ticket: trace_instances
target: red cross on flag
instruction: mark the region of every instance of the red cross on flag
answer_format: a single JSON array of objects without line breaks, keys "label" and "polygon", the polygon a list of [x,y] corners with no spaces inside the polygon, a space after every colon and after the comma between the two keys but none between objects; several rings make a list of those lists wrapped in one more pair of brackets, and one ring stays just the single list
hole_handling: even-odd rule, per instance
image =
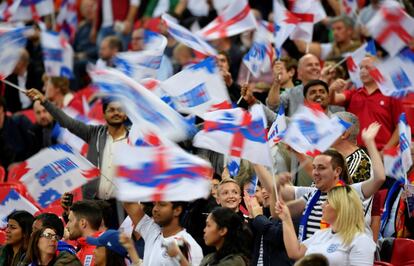
[{"label": "red cross on flag", "polygon": [[193,146],[203,148],[215,151],[223,154],[246,159],[254,163],[268,166],[272,166],[272,161],[266,135],[265,126],[265,119],[262,106],[255,103],[248,112],[241,108],[213,111],[203,115],[204,123],[204,128],[196,134],[193,140]]},{"label": "red cross on flag", "polygon": [[290,3],[291,4],[290,9],[293,15],[297,17],[299,21],[295,29],[292,33],[290,37],[293,40],[302,40],[308,43],[312,42],[313,30],[313,25],[318,22],[325,18],[326,18],[326,14],[319,0],[291,0]]},{"label": "red cross on flag", "polygon": [[215,19],[205,27],[198,32],[197,34],[204,38],[206,40],[212,40],[231,36],[236,35],[249,30],[255,29],[257,26],[256,20],[246,0],[236,0],[231,4]]},{"label": "red cross on flag", "polygon": [[405,47],[410,40],[414,38],[414,18],[410,17],[399,5],[397,2],[387,2],[382,5],[379,12],[371,19],[367,25],[367,28],[375,40],[392,56],[396,55],[401,49]]}]

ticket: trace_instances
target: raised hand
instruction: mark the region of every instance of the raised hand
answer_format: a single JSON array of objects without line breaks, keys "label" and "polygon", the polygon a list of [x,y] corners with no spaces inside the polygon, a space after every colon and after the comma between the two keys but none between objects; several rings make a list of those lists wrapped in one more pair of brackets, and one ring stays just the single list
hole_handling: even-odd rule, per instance
[{"label": "raised hand", "polygon": [[278,200],[275,205],[275,212],[282,221],[286,221],[290,219],[291,219],[290,214],[290,212],[286,204],[283,202],[279,200]]},{"label": "raised hand", "polygon": [[369,143],[374,142],[375,144],[375,138],[377,135],[381,126],[382,125],[377,122],[374,122],[368,126],[368,128],[363,129],[361,137],[366,145]]}]

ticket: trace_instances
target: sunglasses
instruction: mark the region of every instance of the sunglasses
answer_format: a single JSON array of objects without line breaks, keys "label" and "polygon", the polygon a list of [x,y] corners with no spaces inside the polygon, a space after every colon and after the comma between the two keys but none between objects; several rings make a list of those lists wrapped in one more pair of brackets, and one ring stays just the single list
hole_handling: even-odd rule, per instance
[{"label": "sunglasses", "polygon": [[49,240],[53,240],[51,239],[58,241],[60,240],[60,237],[58,235],[49,233],[45,233],[41,234],[41,237],[43,237]]}]

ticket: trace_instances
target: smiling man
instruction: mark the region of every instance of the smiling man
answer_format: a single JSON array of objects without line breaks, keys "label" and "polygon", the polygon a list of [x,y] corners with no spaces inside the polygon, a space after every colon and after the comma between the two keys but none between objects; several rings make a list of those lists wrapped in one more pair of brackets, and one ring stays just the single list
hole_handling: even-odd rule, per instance
[{"label": "smiling man", "polygon": [[320,105],[323,111],[329,116],[330,113],[328,108],[330,99],[329,96],[329,88],[327,83],[321,80],[316,79],[318,80],[312,80],[310,81],[304,86],[303,93],[305,100],[305,102],[312,103]]}]

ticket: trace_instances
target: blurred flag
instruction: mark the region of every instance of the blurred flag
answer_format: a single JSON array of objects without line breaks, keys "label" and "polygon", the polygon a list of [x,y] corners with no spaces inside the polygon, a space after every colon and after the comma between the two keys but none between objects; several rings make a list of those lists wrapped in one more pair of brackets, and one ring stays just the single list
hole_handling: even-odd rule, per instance
[{"label": "blurred flag", "polygon": [[399,98],[406,96],[410,92],[414,92],[414,52],[408,48],[403,50],[396,56],[385,60],[376,65],[376,67],[370,71],[371,76],[374,78],[381,91],[384,95]]},{"label": "blurred flag", "polygon": [[341,136],[343,132],[351,126],[350,124],[336,117],[330,118],[325,114],[319,106],[301,106],[298,110],[292,117],[284,135],[283,141],[299,153],[303,153],[313,157],[326,150]]},{"label": "blurred flag", "polygon": [[102,94],[120,100],[124,107],[127,115],[133,124],[129,136],[132,142],[141,137],[142,132],[149,130],[158,134],[162,134],[168,138],[175,141],[181,141],[187,138],[191,127],[183,117],[164,102],[160,98],[138,83],[121,72],[115,69],[96,69],[89,72],[94,84]]},{"label": "blurred flag", "polygon": [[24,162],[19,167],[21,172],[24,173],[20,180],[25,186],[27,190],[34,200],[38,203],[40,207],[45,208],[53,202],[60,198],[65,191],[72,191],[100,175],[99,169],[94,166],[85,158],[76,152],[68,145],[55,145],[44,149]]},{"label": "blurred flag", "polygon": [[276,119],[269,130],[267,137],[268,139],[269,146],[272,147],[281,141],[285,132],[287,128],[285,113],[284,109],[284,105],[283,104],[279,106],[279,108],[278,113]]},{"label": "blurred flag", "polygon": [[78,24],[78,22],[76,0],[63,0],[61,3],[59,13],[56,19],[56,20],[58,31],[62,33],[69,40],[73,40]]},{"label": "blurred flag", "polygon": [[379,10],[368,23],[366,26],[374,39],[392,56],[396,55],[399,52],[414,38],[414,19],[403,10],[397,1],[385,1]]},{"label": "blurred flag", "polygon": [[175,19],[167,14],[163,14],[161,18],[166,24],[168,28],[168,32],[173,38],[191,48],[197,51],[206,55],[217,55],[216,50],[209,44],[204,40],[198,36],[194,34],[187,29],[175,22]]},{"label": "blurred flag", "polygon": [[355,16],[358,9],[358,0],[341,0],[342,2],[342,13],[344,13],[348,16],[350,17]]},{"label": "blurred flag", "polygon": [[6,228],[7,224],[7,218],[10,214],[16,210],[23,210],[27,211],[33,215],[40,210],[27,199],[18,193],[15,189],[8,187],[0,187],[0,229]]},{"label": "blurred flag", "polygon": [[231,101],[228,94],[227,89],[219,70],[213,57],[208,57],[208,58],[197,64],[187,68],[166,80],[160,83],[162,89],[169,94],[177,110],[182,113],[201,115],[208,111],[231,108]]},{"label": "blurred flag", "polygon": [[290,39],[295,40],[301,40],[309,44],[312,40],[313,34],[313,28],[314,24],[326,18],[326,14],[319,0],[293,0],[288,2],[291,3],[290,10],[295,17],[299,19],[296,27],[290,35]]},{"label": "blurred flag", "polygon": [[359,48],[347,56],[346,63],[348,71],[350,78],[354,84],[357,89],[361,88],[363,85],[360,79],[360,70],[359,66],[361,62],[366,55],[369,55],[376,56],[376,51],[375,44],[373,40],[370,40],[364,44]]},{"label": "blurred flag", "polygon": [[52,0],[15,0],[8,10],[9,14],[9,21],[25,21],[29,20],[40,21],[41,17],[54,13],[54,5]]},{"label": "blurred flag", "polygon": [[204,123],[204,128],[196,134],[193,140],[194,146],[211,150],[221,153],[225,155],[229,155],[246,159],[254,163],[271,166],[272,162],[269,146],[267,145],[265,127],[265,119],[262,106],[256,104],[252,106],[249,112],[241,108],[222,110],[207,113],[203,115]]},{"label": "blurred flag", "polygon": [[65,77],[70,79],[73,78],[73,61],[74,53],[72,48],[68,41],[62,35],[55,32],[50,32],[42,31],[41,36],[41,43],[43,52],[43,56],[46,74],[49,76]]},{"label": "blurred flag", "polygon": [[125,74],[137,81],[147,78],[155,78],[157,74],[157,70],[161,67],[160,66],[165,48],[167,45],[167,39],[163,35],[146,30],[144,32],[144,50],[140,51],[132,51],[117,53],[113,60],[113,62],[116,68]]},{"label": "blurred flag", "polygon": [[406,114],[402,113],[400,116],[399,125],[398,123],[399,131],[399,145],[402,161],[402,166],[403,170],[407,173],[410,169],[413,164],[412,158],[410,150],[411,144],[411,129],[407,122]]},{"label": "blurred flag", "polygon": [[197,33],[200,36],[207,40],[213,40],[225,37],[233,36],[249,30],[255,29],[257,26],[256,20],[251,10],[247,0],[238,0],[233,2],[211,22]]},{"label": "blurred flag", "polygon": [[301,20],[290,12],[279,0],[273,0],[273,12],[274,26],[275,30],[274,31],[274,36],[275,34],[274,40],[277,56],[277,58],[280,58],[281,50],[283,44],[293,31]]},{"label": "blurred flag", "polygon": [[4,79],[12,73],[14,69],[21,57],[21,49],[25,48],[26,44],[27,38],[33,31],[31,27],[21,27],[19,28],[0,28],[0,79]]},{"label": "blurred flag", "polygon": [[247,54],[243,58],[243,62],[256,79],[263,73],[267,72],[271,70],[273,55],[273,49],[271,39],[268,38],[272,33],[266,28],[266,24],[262,23],[258,23],[257,30],[254,32],[253,43],[250,49]]},{"label": "blurred flag", "polygon": [[131,146],[127,144],[122,144],[114,157],[114,162],[116,166],[116,181],[118,188],[117,198],[121,201],[139,201],[143,202],[156,201],[191,201],[195,199],[208,197],[210,190],[210,181],[213,171],[208,162],[194,155],[187,153],[174,143],[166,141],[155,146]]},{"label": "blurred flag", "polygon": [[228,156],[230,157],[226,157],[227,164],[227,168],[229,172],[230,176],[234,177],[237,176],[240,170],[240,166],[241,160],[239,157]]},{"label": "blurred flag", "polygon": [[256,174],[255,173],[252,177],[252,178],[249,183],[249,186],[247,190],[248,195],[252,197],[255,196],[257,186],[258,182],[258,178]]}]

